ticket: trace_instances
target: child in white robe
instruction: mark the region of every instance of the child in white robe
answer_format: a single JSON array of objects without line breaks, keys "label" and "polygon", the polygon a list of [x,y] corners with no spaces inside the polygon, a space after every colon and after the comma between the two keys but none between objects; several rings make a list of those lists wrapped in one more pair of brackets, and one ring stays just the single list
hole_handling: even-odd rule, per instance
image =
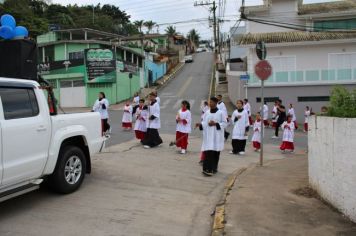
[{"label": "child in white robe", "polygon": [[290,104],[290,107],[288,111],[288,116],[289,114],[292,118],[292,122],[294,123],[295,129],[298,129],[297,119],[296,116],[295,111],[293,107],[293,104]]},{"label": "child in white robe", "polygon": [[124,111],[122,119],[122,128],[125,130],[131,130],[132,128],[132,117],[133,107],[128,103],[127,103],[124,108]]},{"label": "child in white robe", "polygon": [[188,137],[190,132],[191,134],[191,118],[190,105],[188,101],[182,101],[182,106],[178,113],[176,117],[176,124],[177,122],[176,131],[176,144],[177,148],[180,148],[180,152],[181,154],[185,154],[188,146]]},{"label": "child in white robe", "polygon": [[277,110],[278,106],[277,101],[276,101],[272,110],[272,128],[276,128],[277,127],[278,113],[278,108]]},{"label": "child in white robe", "polygon": [[311,115],[311,111],[309,107],[310,106],[306,106],[306,109],[304,113],[305,115],[304,130],[304,132],[308,132],[308,124],[309,118]]},{"label": "child in white robe", "polygon": [[286,151],[290,151],[292,154],[294,151],[294,134],[295,126],[293,121],[292,120],[292,116],[290,115],[287,116],[287,121],[284,122],[281,126],[283,130],[283,136],[282,143],[280,147],[280,148],[284,154]]},{"label": "child in white robe", "polygon": [[144,138],[147,131],[147,127],[148,113],[148,107],[144,105],[145,101],[146,100],[142,99],[140,101],[139,99],[139,104],[135,114],[136,118],[136,121],[134,129],[136,138],[142,141]]},{"label": "child in white robe", "polygon": [[262,126],[261,121],[261,117],[260,113],[257,113],[256,115],[256,119],[254,123],[253,130],[253,134],[252,139],[253,147],[256,152],[260,150],[261,146],[261,128]]},{"label": "child in white robe", "polygon": [[233,113],[231,118],[231,122],[232,122],[234,126],[232,136],[232,146],[233,150],[229,153],[231,154],[235,154],[244,155],[245,153],[246,142],[248,137],[247,133],[248,133],[250,123],[249,118],[248,112],[243,108],[243,101],[238,99],[237,104],[237,108]]}]

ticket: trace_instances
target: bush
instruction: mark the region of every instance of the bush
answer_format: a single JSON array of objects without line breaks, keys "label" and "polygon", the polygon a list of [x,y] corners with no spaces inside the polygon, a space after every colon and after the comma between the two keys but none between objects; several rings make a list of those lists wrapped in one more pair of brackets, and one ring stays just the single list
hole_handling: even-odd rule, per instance
[{"label": "bush", "polygon": [[346,88],[339,86],[333,89],[331,93],[330,103],[330,107],[328,107],[328,111],[326,115],[335,117],[352,118],[356,118],[356,89],[352,90],[354,91],[348,91]]}]

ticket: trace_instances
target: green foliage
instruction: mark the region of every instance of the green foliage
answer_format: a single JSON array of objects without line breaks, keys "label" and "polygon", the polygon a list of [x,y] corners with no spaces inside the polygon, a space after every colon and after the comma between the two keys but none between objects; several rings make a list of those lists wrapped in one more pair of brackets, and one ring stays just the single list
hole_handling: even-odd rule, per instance
[{"label": "green foliage", "polygon": [[190,30],[187,36],[187,38],[191,40],[197,45],[199,45],[200,37],[199,33],[194,29]]},{"label": "green foliage", "polygon": [[76,28],[90,28],[113,33],[129,35],[138,33],[137,29],[130,21],[130,16],[124,11],[113,5],[106,4],[102,6],[99,4],[95,6],[83,6],[73,5],[63,6],[59,4],[50,4],[51,1],[41,0],[7,0],[3,3],[0,3],[0,15],[7,13],[12,14],[16,19],[19,25],[26,26],[29,30],[30,36],[34,38],[36,36],[47,32],[49,24],[54,24],[60,26],[61,29]]},{"label": "green foliage", "polygon": [[177,35],[176,27],[172,26],[168,26],[165,30],[166,34],[170,37],[172,37],[176,35]]},{"label": "green foliage", "polygon": [[145,22],[144,23],[145,28],[146,27],[148,31],[147,30],[147,34],[151,33],[151,32],[153,28],[156,24],[155,22],[151,21],[147,21]]},{"label": "green foliage", "polygon": [[331,93],[330,106],[328,109],[328,111],[327,115],[335,117],[354,118],[356,118],[356,89],[352,90],[354,91],[348,91],[346,88],[339,86],[333,89]]}]

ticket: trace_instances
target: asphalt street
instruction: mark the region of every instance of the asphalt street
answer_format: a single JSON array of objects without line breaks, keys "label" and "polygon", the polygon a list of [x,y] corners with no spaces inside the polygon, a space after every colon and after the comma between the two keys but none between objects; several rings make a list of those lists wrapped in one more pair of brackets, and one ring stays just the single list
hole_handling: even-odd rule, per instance
[{"label": "asphalt street", "polygon": [[[213,54],[209,52],[203,52],[195,55],[193,63],[187,63],[174,79],[168,82],[159,92],[159,96],[161,100],[161,123],[162,127],[159,133],[166,134],[174,134],[176,125],[175,118],[178,111],[183,100],[188,100],[191,105],[191,110],[193,117],[193,123],[200,122],[200,108],[202,101],[207,100],[210,86],[213,58]],[[122,131],[121,122],[123,111],[110,111],[110,123],[112,126],[112,132],[111,139],[108,141],[107,146],[115,145],[133,139],[134,133],[132,132]],[[199,131],[195,130],[191,135],[199,135]],[[169,140],[163,140],[167,142]]]}]

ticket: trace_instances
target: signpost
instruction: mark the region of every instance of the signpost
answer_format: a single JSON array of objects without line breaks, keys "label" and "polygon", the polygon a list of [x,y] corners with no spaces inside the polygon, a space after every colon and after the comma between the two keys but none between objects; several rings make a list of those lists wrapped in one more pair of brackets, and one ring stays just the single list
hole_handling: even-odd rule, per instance
[{"label": "signpost", "polygon": [[264,81],[268,79],[272,74],[272,67],[270,63],[266,60],[265,61],[266,55],[266,48],[264,43],[262,42],[258,42],[256,46],[256,51],[257,55],[261,60],[255,66],[255,73],[257,76],[261,81],[261,105],[262,109],[261,116],[261,139],[260,160],[260,165],[263,166],[263,156],[264,126],[263,119],[264,121],[264,114],[263,110],[264,102]]},{"label": "signpost", "polygon": [[108,49],[93,48],[91,49],[85,49],[84,54],[86,68],[87,76],[87,83],[99,83],[116,82],[116,56],[114,50]]}]

